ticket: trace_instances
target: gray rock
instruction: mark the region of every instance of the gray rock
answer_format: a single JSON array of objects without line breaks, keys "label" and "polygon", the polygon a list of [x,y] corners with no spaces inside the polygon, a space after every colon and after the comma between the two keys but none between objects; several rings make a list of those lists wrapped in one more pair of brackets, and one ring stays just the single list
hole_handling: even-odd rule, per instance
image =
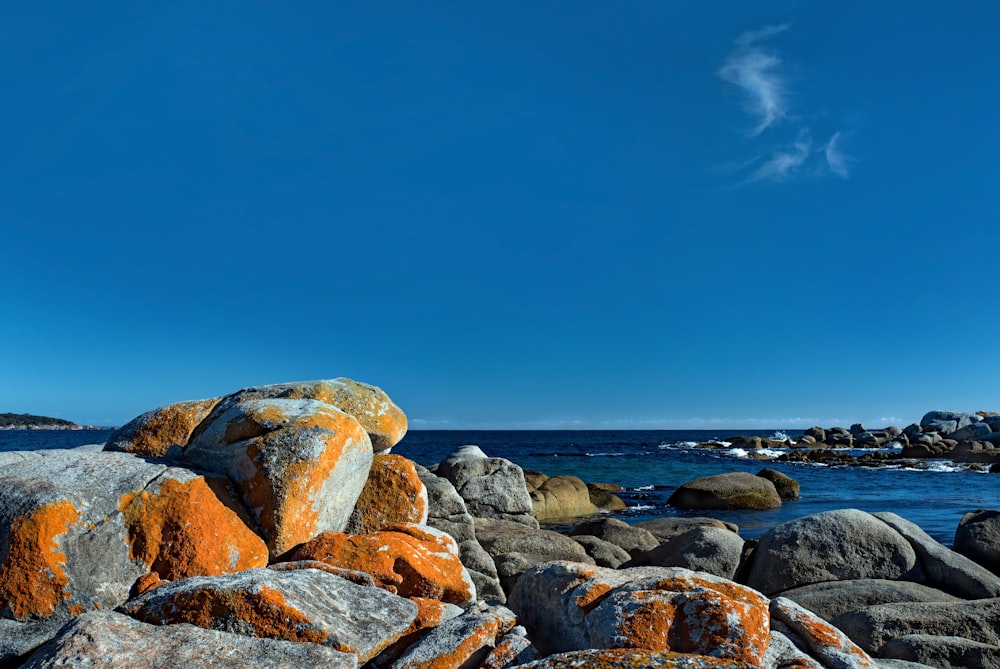
[{"label": "gray rock", "polygon": [[625,550],[633,557],[658,546],[660,542],[654,535],[644,528],[633,526],[621,520],[612,518],[595,518],[583,522],[576,526],[570,533],[575,536],[584,535],[594,536],[602,540],[613,544]]},{"label": "gray rock", "polygon": [[123,606],[122,611],[142,621],[160,625],[191,623],[209,629],[253,636],[318,643],[342,651],[356,653],[361,663],[369,660],[400,637],[417,615],[417,604],[381,589],[361,586],[331,573],[314,569],[282,571],[266,569],[254,569],[217,577],[196,577],[165,584]]},{"label": "gray rock", "polygon": [[538,655],[537,651],[527,636],[527,632],[523,626],[518,625],[513,628],[498,641],[493,649],[489,651],[482,663],[479,665],[480,669],[506,669],[522,665],[537,659]]},{"label": "gray rock", "polygon": [[987,423],[993,431],[1000,432],[1000,415],[993,415],[991,416],[987,416],[982,420]]},{"label": "gray rock", "polygon": [[761,510],[781,507],[781,500],[774,485],[770,481],[745,472],[735,472],[703,477],[690,481],[680,486],[668,499],[668,504],[687,509],[738,509]]},{"label": "gray rock", "polygon": [[698,655],[680,654],[672,652],[660,652],[631,648],[615,648],[613,649],[589,649],[556,654],[522,665],[518,665],[518,669],[581,669],[585,668],[630,669],[747,669],[748,665],[743,662],[721,660],[717,658]]},{"label": "gray rock", "polygon": [[972,560],[996,574],[1000,574],[1000,510],[978,510],[966,514],[961,520],[956,531],[954,542],[954,550]]},{"label": "gray rock", "polygon": [[822,665],[804,652],[784,633],[776,629],[772,622],[771,639],[764,660],[763,666],[767,669],[825,669]]},{"label": "gray rock", "polygon": [[947,435],[955,432],[958,428],[958,424],[956,421],[942,420],[935,420],[921,426],[924,430],[936,432],[943,435]]},{"label": "gray rock", "polygon": [[988,424],[981,422],[974,422],[960,428],[950,434],[949,438],[959,441],[969,441],[979,439],[989,435],[992,431]]},{"label": "gray rock", "polygon": [[575,535],[570,537],[583,547],[586,552],[595,562],[598,566],[616,568],[632,559],[629,553],[619,546],[590,535]]},{"label": "gray rock", "polygon": [[800,487],[798,482],[790,476],[776,470],[769,468],[765,468],[756,474],[756,476],[766,479],[773,484],[779,495],[782,500],[795,500],[799,499],[800,493]]},{"label": "gray rock", "polygon": [[829,621],[841,614],[878,604],[909,602],[950,602],[962,600],[936,589],[909,581],[873,579],[860,579],[819,583],[783,591],[782,596],[795,602]]},{"label": "gray rock", "polygon": [[474,522],[466,507],[465,502],[448,480],[433,473],[420,465],[416,465],[417,474],[427,489],[428,497],[428,525],[451,535],[457,541],[461,561],[469,572],[476,587],[478,597],[482,600],[502,603],[506,601],[506,596],[501,586],[493,559],[483,548],[476,537]]},{"label": "gray rock", "polygon": [[63,629],[56,638],[43,645],[21,669],[54,669],[58,667],[86,667],[90,669],[175,669],[179,667],[211,667],[215,669],[244,669],[248,667],[264,667],[276,669],[299,669],[303,666],[330,669],[355,669],[358,665],[356,656],[316,644],[262,639],[204,629],[187,624],[159,626],[147,624],[118,613],[107,611],[82,614]]},{"label": "gray rock", "polygon": [[867,428],[861,423],[857,423],[850,426],[849,430],[852,436],[856,438],[861,435],[867,432]]},{"label": "gray rock", "polygon": [[964,427],[970,423],[982,421],[981,417],[977,415],[959,412],[943,411],[930,411],[923,416],[920,422],[921,427],[927,427],[937,422],[948,421],[956,423],[956,429]]},{"label": "gray rock", "polygon": [[669,517],[655,519],[638,523],[632,526],[649,531],[661,543],[671,539],[697,527],[708,526],[727,529],[739,535],[739,526],[733,523],[706,517]]},{"label": "gray rock", "polygon": [[926,664],[891,658],[880,658],[882,657],[876,659],[878,667],[882,669],[936,669],[936,668]]},{"label": "gray rock", "polygon": [[746,580],[747,585],[769,595],[810,584],[829,581],[877,578],[886,579],[913,578],[918,576],[916,554],[908,542],[881,521],[870,514],[854,509],[846,509],[825,512],[796,519],[778,525],[760,538]]},{"label": "gray rock", "polygon": [[436,473],[450,481],[465,502],[469,513],[475,518],[490,518],[518,522],[537,529],[539,524],[533,516],[532,502],[527,489],[522,469],[511,461],[501,458],[490,458],[477,446],[470,445],[459,448],[439,463]]},{"label": "gray rock", "polygon": [[745,542],[737,535],[727,529],[720,529],[716,527],[698,527],[636,557],[633,562],[636,566],[649,565],[667,567],[680,567],[709,573],[728,579],[734,579],[740,563]]},{"label": "gray rock", "polygon": [[478,667],[480,663],[504,635],[514,627],[516,621],[514,613],[502,606],[472,609],[439,625],[409,649],[391,665],[392,669],[422,669],[432,666],[465,667]]},{"label": "gray rock", "polygon": [[588,555],[582,546],[569,537],[549,530],[533,529],[516,522],[484,518],[475,518],[475,525],[477,538],[484,549],[493,557],[501,584],[508,595],[520,576],[531,567],[555,560],[565,560],[593,564],[594,560]]},{"label": "gray rock", "polygon": [[23,659],[34,650],[54,637],[66,622],[59,620],[51,620],[34,623],[24,623],[6,619],[0,619],[0,667],[16,666],[19,659]]},{"label": "gray rock", "polygon": [[791,629],[798,637],[804,641],[812,656],[816,658],[828,669],[876,669],[876,665],[866,652],[860,648],[845,634],[802,607],[784,597],[777,597],[770,602],[771,617],[780,621]]},{"label": "gray rock", "polygon": [[922,664],[925,666],[968,669],[1000,669],[1000,646],[980,643],[959,637],[924,635],[906,635],[886,642],[881,651],[882,657],[899,659]]},{"label": "gray rock", "polygon": [[913,634],[961,637],[989,645],[1000,645],[1000,599],[977,600],[979,601],[882,604],[869,607],[837,616],[832,622],[855,642],[869,653],[879,654],[883,646],[891,639]]},{"label": "gray rock", "polygon": [[927,583],[962,598],[973,599],[1000,597],[1000,577],[966,557],[943,546],[928,535],[916,525],[893,513],[881,512],[874,515],[898,532],[913,546],[926,577]]}]

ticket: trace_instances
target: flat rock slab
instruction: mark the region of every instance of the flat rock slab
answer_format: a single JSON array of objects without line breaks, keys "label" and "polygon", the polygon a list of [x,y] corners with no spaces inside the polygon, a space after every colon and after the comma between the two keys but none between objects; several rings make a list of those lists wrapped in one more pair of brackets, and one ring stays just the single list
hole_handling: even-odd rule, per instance
[{"label": "flat rock slab", "polygon": [[179,667],[211,667],[215,669],[243,669],[250,667],[277,669],[300,669],[305,666],[323,669],[355,669],[358,665],[357,656],[318,645],[256,638],[209,630],[187,624],[159,626],[144,623],[114,612],[91,612],[79,616],[64,628],[55,639],[43,645],[21,669],[52,669],[69,666],[93,669],[175,669]]},{"label": "flat rock slab", "polygon": [[841,614],[880,604],[908,602],[956,602],[961,600],[942,591],[915,582],[878,579],[862,579],[819,583],[785,591],[781,595],[812,611],[824,619],[830,621]]},{"label": "flat rock slab", "polygon": [[398,639],[408,628],[417,615],[417,604],[377,588],[361,586],[333,574],[315,569],[278,570],[255,569],[225,576],[192,578],[163,585],[123,606],[122,610],[135,618],[158,625],[189,623],[199,627],[260,637],[319,644],[357,655],[361,662],[367,661]]}]

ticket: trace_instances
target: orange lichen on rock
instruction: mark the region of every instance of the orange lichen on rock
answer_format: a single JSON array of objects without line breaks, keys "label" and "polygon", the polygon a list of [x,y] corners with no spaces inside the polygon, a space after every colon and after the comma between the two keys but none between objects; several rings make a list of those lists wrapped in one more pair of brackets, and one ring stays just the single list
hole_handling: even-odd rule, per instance
[{"label": "orange lichen on rock", "polygon": [[747,665],[723,659],[701,656],[633,649],[590,649],[553,655],[528,665],[540,669],[579,669],[583,667],[590,669],[747,669]]},{"label": "orange lichen on rock", "polygon": [[585,613],[589,613],[592,609],[598,605],[608,593],[612,591],[613,586],[609,584],[597,582],[593,582],[584,587],[582,593],[578,595],[575,601],[576,605],[582,609]]},{"label": "orange lichen on rock", "polygon": [[339,567],[366,572],[372,576],[379,587],[402,596],[430,598],[461,605],[475,600],[475,587],[460,560],[454,539],[444,533],[415,525],[398,525],[387,531],[361,535],[352,535],[326,531],[296,550],[291,556],[291,560],[318,560]]},{"label": "orange lichen on rock", "polygon": [[140,577],[133,586],[133,590],[134,596],[139,596],[155,589],[170,582],[160,578],[156,572],[149,572]]},{"label": "orange lichen on rock", "polygon": [[375,455],[367,480],[355,506],[350,525],[351,532],[358,534],[377,532],[397,523],[423,523],[427,521],[428,506],[427,491],[419,477],[413,462],[401,456],[393,454]]},{"label": "orange lichen on rock", "polygon": [[118,450],[146,456],[162,458],[172,446],[185,447],[193,432],[219,402],[218,398],[180,402],[148,412],[123,427],[110,438],[107,450]]},{"label": "orange lichen on rock", "polygon": [[203,477],[196,476],[186,480],[166,478],[138,493],[124,496],[121,505],[130,542],[130,558],[143,562],[162,579],[171,581],[194,576],[209,576],[266,566],[269,552],[263,541],[246,526],[237,513],[221,502]]},{"label": "orange lichen on rock", "polygon": [[17,621],[52,615],[60,603],[72,595],[66,589],[70,582],[64,569],[67,559],[65,553],[60,550],[59,538],[81,517],[73,503],[67,500],[59,500],[42,505],[15,519],[10,526],[7,539],[6,556],[0,567],[0,612],[7,610]]},{"label": "orange lichen on rock", "polygon": [[453,669],[464,666],[465,662],[484,646],[490,644],[500,635],[504,633],[509,626],[497,617],[488,616],[482,618],[476,626],[471,630],[452,648],[442,653],[429,658],[422,658],[418,665],[403,661],[398,662],[393,665],[393,669]]}]

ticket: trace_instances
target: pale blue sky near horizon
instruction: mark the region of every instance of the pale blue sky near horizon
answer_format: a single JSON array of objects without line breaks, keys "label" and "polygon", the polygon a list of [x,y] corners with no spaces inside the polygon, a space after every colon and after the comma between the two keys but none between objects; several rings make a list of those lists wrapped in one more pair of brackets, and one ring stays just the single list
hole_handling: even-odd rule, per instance
[{"label": "pale blue sky near horizon", "polygon": [[152,407],[267,383],[346,376],[381,386],[404,409],[413,428],[797,428],[817,424],[907,424],[931,409],[1000,410],[996,251],[1000,237],[1000,133],[997,129],[1000,3],[661,2],[217,3],[123,3],[112,11],[66,2],[9,5],[0,10],[0,124],[4,134],[0,182],[0,412],[34,413],[115,426]]}]

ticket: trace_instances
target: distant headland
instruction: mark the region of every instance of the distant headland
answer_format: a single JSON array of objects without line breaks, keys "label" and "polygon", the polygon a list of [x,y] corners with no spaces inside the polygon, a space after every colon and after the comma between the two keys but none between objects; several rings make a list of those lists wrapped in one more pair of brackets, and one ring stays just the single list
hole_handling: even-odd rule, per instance
[{"label": "distant headland", "polygon": [[0,430],[70,430],[105,429],[100,427],[80,425],[67,420],[56,418],[26,414],[0,413]]}]

